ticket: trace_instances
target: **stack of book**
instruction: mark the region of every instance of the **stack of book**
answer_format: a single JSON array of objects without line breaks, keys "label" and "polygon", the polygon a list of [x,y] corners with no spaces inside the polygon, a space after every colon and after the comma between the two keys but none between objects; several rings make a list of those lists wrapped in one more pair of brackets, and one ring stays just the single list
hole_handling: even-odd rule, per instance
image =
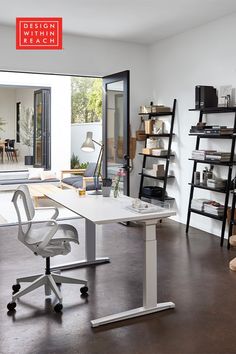
[{"label": "stack of book", "polygon": [[157,156],[166,156],[168,152],[168,150],[162,149],[152,149],[152,155]]},{"label": "stack of book", "polygon": [[229,135],[233,134],[234,130],[233,128],[227,128],[226,126],[214,125],[205,125],[201,124],[203,125],[192,125],[190,130],[189,133],[190,134],[203,134],[208,135],[206,134],[219,135]]},{"label": "stack of book", "polygon": [[201,160],[206,160],[206,155],[209,154],[217,153],[217,151],[215,150],[193,150],[192,153],[192,159]]},{"label": "stack of book", "polygon": [[229,152],[209,152],[211,153],[206,153],[206,160],[217,161],[219,161],[226,162],[230,160],[231,153]]},{"label": "stack of book", "polygon": [[226,188],[226,186],[227,180],[225,179],[218,178],[216,179],[208,179],[207,182],[207,187],[211,188],[222,189],[222,190]]},{"label": "stack of book", "polygon": [[202,211],[204,210],[204,204],[211,201],[207,199],[193,199],[192,202],[191,206],[192,208],[197,210]]},{"label": "stack of book", "polygon": [[208,201],[210,202],[204,203],[204,211],[207,213],[219,216],[223,216],[224,212],[224,206],[221,204],[217,202],[213,201]]},{"label": "stack of book", "polygon": [[191,134],[196,134],[211,135],[209,134],[216,135],[228,135],[233,134],[234,130],[233,128],[228,128],[225,126],[213,125],[215,126],[200,125],[196,125],[198,126],[191,126],[190,133]]},{"label": "stack of book", "polygon": [[215,150],[193,150],[192,153],[192,159],[201,160],[206,160],[224,162],[229,162],[230,160],[231,153],[229,152],[219,152]]}]

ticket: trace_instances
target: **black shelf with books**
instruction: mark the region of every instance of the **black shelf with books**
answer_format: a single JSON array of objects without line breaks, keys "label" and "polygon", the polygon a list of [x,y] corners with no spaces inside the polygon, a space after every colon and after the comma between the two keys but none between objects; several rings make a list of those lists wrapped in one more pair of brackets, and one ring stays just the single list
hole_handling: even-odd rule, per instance
[{"label": "black shelf with books", "polygon": [[[189,111],[199,111],[199,120],[197,126],[192,126],[189,135],[196,137],[196,142],[195,149],[192,154],[193,156],[189,160],[193,161],[192,178],[191,183],[189,183],[190,187],[189,203],[188,207],[186,227],[186,232],[188,234],[191,215],[191,213],[194,213],[214,219],[222,221],[221,230],[220,245],[223,247],[225,230],[227,218],[227,213],[229,200],[229,196],[231,188],[231,183],[233,167],[236,163],[234,160],[235,145],[236,129],[236,107],[214,107],[210,108],[203,108],[199,110],[195,109],[190,109]],[[224,188],[217,188],[209,187],[206,185],[194,183],[198,164],[208,164],[214,167],[214,165],[227,167],[227,179]],[[195,188],[202,189],[225,194],[224,202],[221,206],[221,215],[215,215],[207,212],[194,209],[192,205],[197,200],[193,198]],[[222,114],[223,117],[227,113],[233,113],[234,118],[233,127],[219,126],[206,126],[203,122],[203,114]],[[231,143],[230,152],[220,152],[212,150],[201,150],[200,145],[201,139],[230,139]]]},{"label": "black shelf with books", "polygon": [[[167,186],[167,181],[172,179],[175,177],[169,175],[169,169],[170,159],[175,156],[171,151],[172,139],[174,135],[173,131],[174,127],[174,121],[175,117],[176,105],[177,100],[174,98],[172,110],[169,112],[163,112],[139,113],[140,116],[144,117],[150,124],[153,119],[156,123],[159,117],[169,117],[170,125],[169,132],[165,133],[163,130],[160,134],[155,134],[156,132],[152,129],[146,133],[145,148],[147,147],[147,138],[164,138],[168,139],[167,148],[164,152],[166,154],[160,155],[156,155],[148,152],[146,153],[138,153],[143,156],[142,170],[139,174],[141,177],[140,181],[139,194],[139,198],[156,199],[162,201],[170,200],[174,200],[174,198],[167,196],[166,190]],[[147,161],[150,158],[159,159],[163,159],[164,169],[164,177],[156,177],[145,173],[144,171],[146,167]],[[145,193],[144,184],[144,179],[153,179],[162,184],[158,187],[160,191],[160,196],[156,196]]]}]

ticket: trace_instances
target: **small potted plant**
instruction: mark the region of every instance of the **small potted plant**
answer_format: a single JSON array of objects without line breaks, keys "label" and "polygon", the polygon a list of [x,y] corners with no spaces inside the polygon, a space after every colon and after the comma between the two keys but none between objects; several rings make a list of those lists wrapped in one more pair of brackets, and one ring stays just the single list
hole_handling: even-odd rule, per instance
[{"label": "small potted plant", "polygon": [[23,110],[20,122],[20,131],[21,141],[28,149],[28,155],[25,156],[25,165],[33,165],[34,162],[33,159],[32,151],[33,143],[34,124],[33,119],[33,109],[31,108],[25,108]]}]

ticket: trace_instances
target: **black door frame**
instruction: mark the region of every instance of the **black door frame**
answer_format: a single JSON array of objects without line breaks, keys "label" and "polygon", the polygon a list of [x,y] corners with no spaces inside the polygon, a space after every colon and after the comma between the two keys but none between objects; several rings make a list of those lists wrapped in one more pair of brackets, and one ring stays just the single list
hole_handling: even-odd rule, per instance
[{"label": "black door frame", "polygon": [[129,147],[130,133],[129,129],[130,125],[130,70],[123,71],[103,77],[103,95],[102,108],[103,112],[102,117],[103,117],[102,122],[102,131],[104,147],[103,164],[103,169],[105,177],[107,177],[107,146],[106,142],[107,132],[107,85],[114,82],[123,81],[124,83],[124,88],[123,92],[124,96],[124,117],[126,117],[126,124],[124,124],[123,132],[123,136],[124,140],[123,142],[126,152],[127,152],[124,158],[126,161],[124,165],[125,170],[127,175],[126,178],[127,183],[126,184],[126,189],[125,194],[129,196],[130,194],[130,187],[129,164]]}]

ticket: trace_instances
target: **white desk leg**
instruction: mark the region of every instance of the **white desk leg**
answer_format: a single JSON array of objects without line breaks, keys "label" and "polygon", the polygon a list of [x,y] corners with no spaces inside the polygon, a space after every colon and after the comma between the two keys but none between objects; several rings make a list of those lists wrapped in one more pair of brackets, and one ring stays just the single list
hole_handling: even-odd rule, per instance
[{"label": "white desk leg", "polygon": [[156,230],[156,226],[157,220],[151,220],[145,222],[145,226],[144,245],[145,249],[144,264],[143,289],[143,306],[135,309],[112,315],[93,320],[91,322],[92,327],[96,327],[102,325],[136,317],[141,316],[175,307],[175,304],[172,302],[157,303],[157,251]]},{"label": "white desk leg", "polygon": [[59,265],[51,267],[51,270],[56,270],[58,269],[63,270],[76,268],[86,266],[99,264],[111,262],[109,261],[111,260],[107,257],[96,257],[96,226],[94,223],[89,220],[85,219],[85,256],[86,256],[85,260],[77,261]]}]

